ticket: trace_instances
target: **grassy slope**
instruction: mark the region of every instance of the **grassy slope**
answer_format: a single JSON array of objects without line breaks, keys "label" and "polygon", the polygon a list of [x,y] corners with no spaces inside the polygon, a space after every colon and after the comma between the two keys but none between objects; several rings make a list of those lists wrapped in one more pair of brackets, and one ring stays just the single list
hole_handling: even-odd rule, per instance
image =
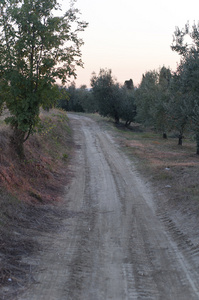
[{"label": "grassy slope", "polygon": [[66,113],[58,110],[53,110],[48,113],[43,111],[41,114],[42,121],[37,133],[32,136],[25,144],[25,153],[26,159],[21,161],[16,157],[9,145],[9,136],[11,132],[2,119],[0,125],[0,299],[13,299],[13,295],[24,286],[27,282],[31,281],[30,265],[21,262],[21,257],[39,249],[39,245],[35,244],[34,237],[41,231],[53,230],[56,220],[61,219],[61,212],[50,204],[55,204],[62,199],[64,192],[64,188],[70,179],[71,175],[68,170],[67,166],[72,147],[72,137]]},{"label": "grassy slope", "polygon": [[1,164],[0,177],[1,186],[4,186],[8,192],[9,191],[24,201],[29,202],[47,202],[57,200],[59,199],[60,189],[60,180],[66,180],[63,171],[66,162],[70,151],[71,137],[70,129],[67,122],[67,115],[63,112],[54,110],[48,113],[45,112],[41,113],[42,122],[39,127],[37,133],[30,137],[28,141],[25,144],[25,158],[22,162],[17,158],[14,152],[9,147],[9,132],[7,127],[1,126],[0,131],[1,129],[0,135],[1,139],[0,144],[1,153],[0,160]]}]

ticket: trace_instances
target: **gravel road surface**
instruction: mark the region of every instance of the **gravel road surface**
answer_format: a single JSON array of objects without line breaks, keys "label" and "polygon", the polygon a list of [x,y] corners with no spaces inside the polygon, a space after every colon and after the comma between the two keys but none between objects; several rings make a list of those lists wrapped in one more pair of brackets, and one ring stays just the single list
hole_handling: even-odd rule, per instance
[{"label": "gravel road surface", "polygon": [[188,246],[182,250],[174,236],[165,224],[163,216],[165,212],[157,211],[157,204],[158,200],[150,188],[141,178],[132,163],[121,151],[107,131],[100,128],[96,122],[84,116],[69,114],[71,124],[74,130],[75,148],[75,154],[71,162],[71,168],[73,172],[73,178],[66,191],[66,202],[61,205],[66,205],[70,216],[64,220],[60,230],[56,233],[42,235],[39,242],[46,246],[43,252],[35,258],[33,262],[37,270],[34,275],[35,282],[17,299],[24,300],[99,300],[111,299],[115,300],[132,299],[139,299],[184,300],[199,299],[199,259],[198,252],[194,255],[190,254]]}]

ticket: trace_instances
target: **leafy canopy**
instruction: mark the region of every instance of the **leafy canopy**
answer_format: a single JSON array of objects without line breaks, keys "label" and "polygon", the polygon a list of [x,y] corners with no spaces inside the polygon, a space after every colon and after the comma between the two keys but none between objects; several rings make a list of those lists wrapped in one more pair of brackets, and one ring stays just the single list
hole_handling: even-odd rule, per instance
[{"label": "leafy canopy", "polygon": [[183,127],[186,120],[186,124],[189,123],[189,126],[194,133],[196,137],[197,145],[197,154],[199,154],[199,91],[199,87],[198,83],[199,79],[199,25],[194,24],[191,26],[187,23],[184,28],[180,29],[177,27],[174,33],[174,38],[173,43],[171,47],[173,51],[175,51],[180,54],[181,60],[176,73],[177,82],[176,87],[177,87],[178,95],[180,95],[180,104],[181,110],[180,112],[181,120],[184,120]]},{"label": "leafy canopy", "polygon": [[55,84],[56,80],[60,80],[64,84],[67,80],[67,78],[72,76],[76,77],[76,66],[82,66],[81,53],[80,48],[84,42],[77,35],[87,27],[87,23],[80,21],[78,15],[79,11],[74,8],[74,1],[72,1],[70,9],[61,16],[55,14],[61,8],[56,0],[2,0],[0,4],[0,37],[1,41],[0,48],[0,103],[5,102],[12,115],[7,120],[15,130],[15,134],[19,130],[25,134],[27,132],[31,133],[39,120],[39,110],[40,106],[49,107],[58,99],[59,88]]},{"label": "leafy canopy", "polygon": [[119,112],[120,98],[121,100],[120,93],[120,88],[118,84],[112,75],[112,71],[110,69],[108,70],[104,69],[100,69],[100,71],[98,75],[94,73],[92,74],[91,83],[93,93],[94,97],[95,98],[98,105],[99,113],[103,116],[107,117],[105,116],[111,117],[115,119],[115,122],[119,122]]}]

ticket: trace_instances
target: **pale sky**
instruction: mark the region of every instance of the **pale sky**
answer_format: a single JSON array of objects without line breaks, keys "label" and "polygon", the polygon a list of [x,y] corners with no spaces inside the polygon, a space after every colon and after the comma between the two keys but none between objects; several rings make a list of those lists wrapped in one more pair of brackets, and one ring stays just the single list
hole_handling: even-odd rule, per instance
[{"label": "pale sky", "polygon": [[[179,55],[173,52],[170,47],[172,43],[174,30],[176,26],[182,28],[188,20],[191,26],[195,20],[197,24],[199,20],[199,0],[193,0],[186,1],[178,0],[169,0],[165,1],[155,0],[82,0],[77,0],[75,7],[81,11],[82,19],[88,22],[89,26],[81,35],[85,43],[82,47],[82,59],[84,63],[84,69],[78,68],[77,75],[76,86],[78,87],[85,83],[89,88],[91,75],[93,71],[99,73],[100,68],[104,68],[111,69],[113,74],[119,83],[123,83],[131,78],[136,86],[141,82],[142,75],[147,71],[156,70],[163,66],[169,67],[174,71],[180,59]],[[68,8],[68,1],[62,1],[64,10]]]}]

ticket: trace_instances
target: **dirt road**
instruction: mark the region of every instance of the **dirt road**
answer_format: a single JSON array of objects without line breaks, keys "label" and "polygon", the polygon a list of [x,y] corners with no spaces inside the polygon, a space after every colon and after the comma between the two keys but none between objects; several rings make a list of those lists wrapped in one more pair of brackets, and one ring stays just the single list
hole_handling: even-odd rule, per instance
[{"label": "dirt road", "polygon": [[199,259],[198,254],[194,256],[189,255],[188,247],[182,251],[169,230],[165,225],[160,210],[157,214],[156,200],[150,189],[142,180],[133,165],[117,146],[109,134],[101,129],[93,120],[82,116],[70,115],[76,146],[76,153],[71,164],[74,173],[74,177],[66,192],[66,203],[70,216],[64,220],[62,228],[58,233],[41,236],[40,242],[45,246],[45,250],[34,261],[38,271],[33,275],[36,282],[17,299],[22,300],[99,300],[112,299],[116,300],[131,299],[162,299],[183,300],[199,299]]}]

